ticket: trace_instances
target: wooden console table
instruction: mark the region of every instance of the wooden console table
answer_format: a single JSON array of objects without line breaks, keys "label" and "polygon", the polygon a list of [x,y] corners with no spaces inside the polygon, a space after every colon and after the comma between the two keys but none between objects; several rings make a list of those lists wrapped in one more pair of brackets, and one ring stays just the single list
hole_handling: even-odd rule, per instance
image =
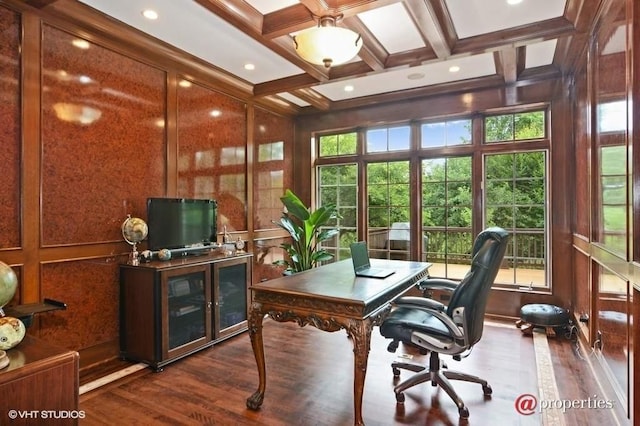
[{"label": "wooden console table", "polygon": [[363,278],[356,278],[353,271],[352,261],[348,259],[289,276],[279,278],[252,286],[252,303],[249,321],[249,332],[259,374],[259,386],[255,393],[247,399],[247,407],[256,410],[262,405],[266,386],[266,373],[262,331],[263,317],[267,315],[279,322],[295,322],[302,326],[311,325],[321,330],[331,332],[345,329],[353,342],[354,348],[354,425],[364,425],[362,414],[362,403],[372,327],[380,324],[391,309],[390,302],[410,289],[413,285],[427,276],[430,263],[372,259],[372,267],[396,270],[394,274],[385,279]]},{"label": "wooden console table", "polygon": [[0,424],[23,425],[55,424],[60,425],[76,425],[82,414],[78,409],[79,393],[79,353],[54,346],[28,335],[15,347],[6,351],[11,363],[0,371]]}]

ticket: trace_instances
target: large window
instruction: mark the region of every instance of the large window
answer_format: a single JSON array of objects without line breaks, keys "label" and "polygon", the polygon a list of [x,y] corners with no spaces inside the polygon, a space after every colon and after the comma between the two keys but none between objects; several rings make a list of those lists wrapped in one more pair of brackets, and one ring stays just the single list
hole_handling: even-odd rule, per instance
[{"label": "large window", "polygon": [[[368,218],[368,237],[369,249],[372,257],[385,258],[391,258],[391,251],[401,251],[393,254],[408,259],[408,246],[402,247],[392,246],[390,241],[396,231],[408,229],[410,222],[410,172],[409,161],[399,161],[397,162],[371,163],[367,165],[367,190],[368,204],[367,208]],[[409,243],[408,239],[404,242]]]},{"label": "large window", "polygon": [[[472,118],[457,117],[384,127],[380,126],[318,138],[318,198],[337,203],[343,217],[336,224],[342,233],[332,244],[339,260],[349,256],[348,244],[358,239],[366,239],[371,257],[428,261],[433,264],[430,275],[460,280],[468,271],[474,237],[484,228],[495,225],[505,228],[511,235],[510,246],[495,284],[523,288],[548,288],[548,256],[549,222],[547,188],[548,153],[551,145],[547,132],[547,111],[539,108],[532,111],[519,110],[513,113],[478,115]],[[613,192],[610,197],[612,205],[618,203]],[[336,165],[342,156],[345,164]]]},{"label": "large window", "polygon": [[433,263],[430,273],[435,276],[446,276],[452,278],[462,278],[467,271],[470,264],[470,248],[473,242],[472,227],[472,176],[471,157],[427,159],[422,161],[422,205],[423,259]]},{"label": "large window", "polygon": [[489,155],[485,157],[485,171],[484,175],[485,189],[485,226],[500,226],[511,233],[510,245],[506,257],[509,267],[500,271],[500,282],[529,286],[546,286],[546,208],[546,152],[525,152],[519,153]]},{"label": "large window", "polygon": [[357,222],[357,165],[353,164],[331,166],[322,166],[318,168],[319,182],[318,200],[320,205],[332,203],[337,205],[340,217],[334,222],[329,225],[340,230],[339,234],[331,240],[324,242],[323,247],[334,254],[336,261],[350,257],[349,245],[357,240],[356,226]]}]

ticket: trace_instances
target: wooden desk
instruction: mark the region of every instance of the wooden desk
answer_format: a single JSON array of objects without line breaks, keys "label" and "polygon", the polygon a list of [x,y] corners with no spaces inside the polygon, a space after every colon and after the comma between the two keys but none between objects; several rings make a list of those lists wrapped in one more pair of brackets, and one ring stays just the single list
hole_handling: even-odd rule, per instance
[{"label": "wooden desk", "polygon": [[364,425],[362,417],[362,402],[372,328],[381,323],[391,309],[390,302],[411,288],[414,284],[427,276],[430,263],[372,259],[372,267],[382,267],[396,270],[394,274],[385,279],[356,278],[353,271],[352,262],[348,259],[296,274],[265,282],[252,286],[252,304],[249,319],[249,332],[259,374],[259,386],[255,393],[247,399],[247,408],[257,409],[262,405],[266,384],[266,374],[262,330],[263,317],[267,315],[279,322],[295,322],[302,326],[311,325],[321,330],[333,332],[344,328],[354,343],[354,425]]}]

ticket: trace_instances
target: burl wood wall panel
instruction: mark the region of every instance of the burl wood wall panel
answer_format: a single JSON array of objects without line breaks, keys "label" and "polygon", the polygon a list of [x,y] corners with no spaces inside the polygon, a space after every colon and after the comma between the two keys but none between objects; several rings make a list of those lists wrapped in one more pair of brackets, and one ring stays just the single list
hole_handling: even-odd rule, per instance
[{"label": "burl wood wall panel", "polygon": [[14,248],[21,246],[20,229],[20,96],[20,72],[19,37],[21,30],[20,19],[19,15],[0,6],[0,60],[3,64],[0,82],[0,162],[2,170],[2,183],[0,187],[0,239],[0,248]]},{"label": "burl wood wall panel", "polygon": [[272,222],[279,219],[283,210],[282,203],[280,199],[286,189],[292,188],[293,180],[293,168],[287,165],[293,163],[293,120],[289,117],[284,117],[255,107],[254,122],[254,190],[254,229],[268,229],[276,227]]},{"label": "burl wood wall panel", "polygon": [[146,210],[146,198],[150,192],[162,193],[165,186],[165,147],[164,122],[166,91],[166,76],[164,72],[136,61],[52,27],[44,24],[42,47],[42,127],[41,132],[42,154],[42,246],[122,240],[120,225],[128,213],[143,215]]},{"label": "burl wood wall panel", "polygon": [[178,196],[185,198],[197,198],[214,199],[218,201],[218,219],[217,228],[220,233],[226,225],[228,231],[239,231],[247,229],[246,153],[247,137],[246,104],[226,95],[183,80],[178,85],[177,120],[178,142]]},{"label": "burl wood wall panel", "polygon": [[59,346],[76,350],[116,339],[118,335],[119,315],[119,307],[118,262],[111,259],[95,259],[48,264],[42,265],[42,291],[47,297],[65,302],[67,306],[67,310],[55,311],[39,315],[40,325],[39,336],[47,341],[54,342]]}]

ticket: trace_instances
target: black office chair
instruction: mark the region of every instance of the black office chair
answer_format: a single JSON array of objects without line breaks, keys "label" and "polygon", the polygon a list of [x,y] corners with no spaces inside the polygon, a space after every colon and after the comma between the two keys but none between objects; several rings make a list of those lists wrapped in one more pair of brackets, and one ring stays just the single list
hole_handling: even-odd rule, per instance
[{"label": "black office chair", "polygon": [[503,228],[493,227],[482,231],[476,238],[472,252],[472,262],[470,270],[459,283],[445,279],[428,279],[419,284],[423,291],[440,290],[451,292],[451,298],[447,306],[433,299],[409,296],[398,299],[394,308],[387,319],[381,324],[380,331],[383,336],[393,339],[388,348],[389,352],[396,352],[399,342],[418,347],[424,353],[430,353],[429,365],[425,366],[402,362],[392,363],[394,377],[400,376],[400,367],[418,373],[394,387],[397,403],[403,403],[405,390],[415,385],[429,381],[435,386],[440,386],[456,403],[461,419],[470,416],[467,408],[448,380],[460,380],[482,384],[484,395],[490,395],[492,390],[487,381],[475,376],[449,370],[439,358],[440,354],[452,355],[455,360],[468,356],[472,348],[482,337],[485,310],[489,292],[502,262],[507,246],[508,234]]}]

